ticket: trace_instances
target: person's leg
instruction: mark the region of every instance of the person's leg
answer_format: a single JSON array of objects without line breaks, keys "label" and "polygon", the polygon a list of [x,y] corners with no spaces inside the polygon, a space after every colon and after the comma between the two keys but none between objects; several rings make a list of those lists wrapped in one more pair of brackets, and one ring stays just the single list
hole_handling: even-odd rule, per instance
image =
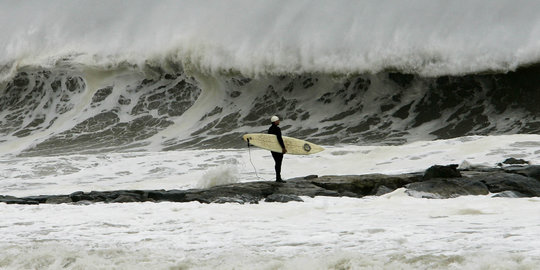
[{"label": "person's leg", "polygon": [[279,153],[278,154],[278,159],[276,163],[276,173],[277,177],[276,178],[281,181],[282,180],[281,175],[281,171],[283,156],[283,154]]},{"label": "person's leg", "polygon": [[282,181],[281,176],[281,169],[283,157],[283,154],[281,153],[271,152],[275,162],[276,182],[277,181]]}]

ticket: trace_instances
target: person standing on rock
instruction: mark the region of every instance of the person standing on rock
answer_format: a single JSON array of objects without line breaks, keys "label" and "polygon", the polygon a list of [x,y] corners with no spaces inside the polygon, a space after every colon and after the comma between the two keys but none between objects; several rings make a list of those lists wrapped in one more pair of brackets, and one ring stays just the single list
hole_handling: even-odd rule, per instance
[{"label": "person standing on rock", "polygon": [[275,162],[276,182],[285,182],[281,177],[281,169],[283,157],[286,152],[287,154],[287,150],[284,144],[281,133],[281,129],[277,126],[280,124],[280,119],[276,116],[272,116],[271,119],[272,124],[268,130],[268,134],[272,134],[276,135],[278,141],[281,146],[282,150],[282,152],[281,153],[275,152],[271,152],[273,158]]}]

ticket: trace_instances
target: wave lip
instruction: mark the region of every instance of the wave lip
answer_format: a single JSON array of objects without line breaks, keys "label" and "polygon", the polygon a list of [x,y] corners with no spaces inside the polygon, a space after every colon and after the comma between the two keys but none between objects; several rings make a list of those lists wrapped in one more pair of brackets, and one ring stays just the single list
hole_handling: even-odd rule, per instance
[{"label": "wave lip", "polygon": [[166,1],[157,2],[137,1],[109,1],[106,6],[90,1],[74,2],[64,1],[14,1],[4,3],[0,16],[0,36],[0,65],[43,65],[68,55],[77,55],[83,65],[127,62],[139,65],[152,58],[158,61],[170,59],[210,72],[236,71],[245,75],[323,73],[351,74],[374,73],[389,70],[426,76],[459,75],[489,71],[506,72],[540,60],[540,44],[536,38],[540,33],[540,4],[528,1],[517,4],[508,0],[468,2],[464,1],[438,2],[419,0],[405,3],[398,1],[363,3],[352,1],[297,1],[290,3],[285,1],[257,2],[239,0],[226,3],[219,1],[207,1],[203,3]]}]

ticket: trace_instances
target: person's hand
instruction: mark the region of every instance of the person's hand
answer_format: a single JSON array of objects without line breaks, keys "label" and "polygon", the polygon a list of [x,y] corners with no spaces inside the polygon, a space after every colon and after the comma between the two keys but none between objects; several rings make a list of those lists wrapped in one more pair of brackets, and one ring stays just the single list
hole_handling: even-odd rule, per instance
[{"label": "person's hand", "polygon": [[286,148],[282,148],[282,153],[285,154],[287,153],[287,149]]}]

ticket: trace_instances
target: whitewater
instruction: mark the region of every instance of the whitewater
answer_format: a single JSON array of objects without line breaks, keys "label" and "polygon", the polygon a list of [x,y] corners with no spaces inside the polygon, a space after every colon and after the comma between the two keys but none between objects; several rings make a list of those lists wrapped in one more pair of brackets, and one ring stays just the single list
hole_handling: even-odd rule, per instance
[{"label": "whitewater", "polygon": [[[0,195],[21,196],[60,194],[87,191],[205,188],[228,183],[274,180],[273,161],[268,151],[248,147],[241,138],[241,134],[267,131],[271,115],[279,115],[283,134],[312,141],[325,147],[326,151],[310,156],[285,156],[282,175],[286,179],[311,175],[397,174],[423,171],[433,165],[457,164],[461,166],[492,167],[510,157],[540,164],[540,39],[540,3],[533,1],[301,1],[26,1],[5,0],[0,3]],[[304,202],[243,204],[159,203],[24,205],[0,204],[0,269],[536,269],[540,259],[539,198],[508,198],[491,195],[429,200],[399,189],[385,195],[360,198],[303,197]]]},{"label": "whitewater", "polygon": [[67,55],[73,56],[80,62],[105,65],[118,64],[125,61],[136,64],[171,57],[205,71],[236,71],[247,75],[298,72],[353,73],[376,72],[390,68],[429,75],[461,74],[485,70],[510,70],[524,64],[536,62],[539,58],[537,37],[540,21],[536,13],[540,4],[534,1],[490,1],[488,6],[484,1],[457,1],[447,2],[415,0],[407,3],[384,1],[377,3],[364,3],[356,1],[340,1],[334,4],[323,1],[274,1],[270,3],[263,1],[205,1],[198,3],[191,1],[159,1],[155,3],[115,1],[108,3],[57,1],[42,3],[38,1],[3,1],[1,14],[2,38],[0,60],[13,66],[40,64],[51,64]]}]

